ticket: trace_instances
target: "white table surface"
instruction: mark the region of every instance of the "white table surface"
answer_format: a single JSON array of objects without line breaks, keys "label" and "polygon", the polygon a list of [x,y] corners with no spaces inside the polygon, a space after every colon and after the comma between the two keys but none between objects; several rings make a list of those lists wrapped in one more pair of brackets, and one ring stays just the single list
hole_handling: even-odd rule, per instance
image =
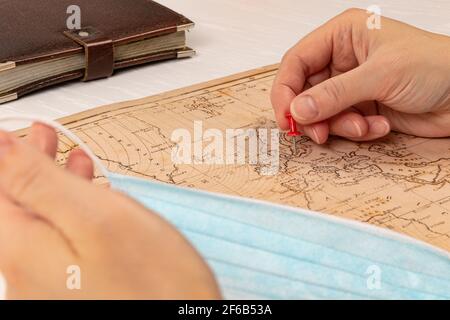
[{"label": "white table surface", "polygon": [[[450,0],[385,0],[371,1],[339,0],[159,0],[159,2],[185,15],[196,22],[196,27],[188,36],[189,45],[199,53],[195,58],[152,64],[118,73],[111,78],[87,83],[75,82],[38,92],[7,104],[0,105],[0,115],[35,114],[55,119],[99,106],[116,102],[144,97],[243,71],[278,62],[285,51],[305,35],[329,19],[347,8],[356,7],[365,9],[371,5],[378,4],[383,15],[403,21],[433,32],[450,35]],[[0,126],[7,129],[17,129],[23,124],[9,123]],[[3,286],[0,280],[0,298]]]}]

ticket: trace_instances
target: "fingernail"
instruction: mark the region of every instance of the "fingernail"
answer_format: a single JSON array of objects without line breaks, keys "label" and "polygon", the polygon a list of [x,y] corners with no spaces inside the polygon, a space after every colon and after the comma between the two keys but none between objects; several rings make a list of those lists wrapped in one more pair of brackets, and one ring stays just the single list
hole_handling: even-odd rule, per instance
[{"label": "fingernail", "polygon": [[315,143],[320,144],[320,141],[319,136],[316,129],[314,128],[312,128],[311,131],[312,139]]},{"label": "fingernail", "polygon": [[348,137],[362,137],[363,135],[362,129],[359,124],[355,121],[350,120],[346,120],[343,124],[343,128],[344,134]]},{"label": "fingernail", "polygon": [[390,128],[389,124],[384,121],[376,121],[370,124],[370,131],[375,134],[378,135],[383,136],[388,134],[390,130]]},{"label": "fingernail", "polygon": [[6,132],[0,132],[0,158],[2,158],[9,150],[11,146],[12,142],[11,138],[9,136]]},{"label": "fingernail", "polygon": [[308,121],[313,120],[318,116],[319,112],[319,111],[314,100],[311,96],[301,96],[293,101],[291,108],[291,112],[293,113],[293,116],[299,120]]}]

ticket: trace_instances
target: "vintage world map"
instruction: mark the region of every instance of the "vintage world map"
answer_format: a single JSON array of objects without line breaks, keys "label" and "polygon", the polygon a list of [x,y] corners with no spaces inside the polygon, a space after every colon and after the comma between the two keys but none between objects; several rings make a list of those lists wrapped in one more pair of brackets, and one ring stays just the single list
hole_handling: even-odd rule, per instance
[{"label": "vintage world map", "polygon": [[[450,251],[450,139],[426,139],[395,133],[382,140],[365,143],[357,143],[333,137],[326,145],[318,146],[305,137],[298,140],[297,154],[293,154],[290,138],[280,135],[280,165],[278,174],[270,176],[262,175],[258,165],[246,164],[240,165],[174,164],[170,156],[175,143],[170,138],[173,131],[178,128],[192,130],[194,121],[202,121],[205,128],[224,130],[231,128],[276,128],[269,96],[270,88],[276,72],[275,65],[249,72],[152,97],[99,108],[60,120],[82,138],[111,171],[189,187],[253,198],[305,208],[372,224],[397,231]],[[66,154],[76,146],[62,136],[59,151],[59,161],[64,163]],[[106,182],[102,177],[97,177],[98,182]]]}]

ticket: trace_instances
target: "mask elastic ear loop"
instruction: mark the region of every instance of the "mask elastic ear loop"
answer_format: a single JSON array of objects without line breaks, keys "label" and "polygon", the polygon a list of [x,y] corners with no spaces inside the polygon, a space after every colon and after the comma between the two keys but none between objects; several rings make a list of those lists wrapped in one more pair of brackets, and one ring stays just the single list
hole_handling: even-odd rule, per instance
[{"label": "mask elastic ear loop", "polygon": [[16,115],[18,116],[0,116],[0,122],[15,121],[38,122],[49,126],[57,130],[58,130],[75,143],[82,149],[93,162],[95,165],[105,177],[109,177],[109,172],[106,168],[97,157],[83,141],[71,131],[59,123],[53,120],[38,116]]}]

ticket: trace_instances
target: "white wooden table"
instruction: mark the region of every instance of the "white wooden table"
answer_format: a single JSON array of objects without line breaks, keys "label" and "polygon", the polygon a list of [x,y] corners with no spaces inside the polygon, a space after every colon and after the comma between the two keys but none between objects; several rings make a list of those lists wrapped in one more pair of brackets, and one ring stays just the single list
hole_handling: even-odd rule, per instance
[{"label": "white wooden table", "polygon": [[[159,2],[185,15],[196,22],[196,27],[189,35],[189,45],[198,51],[198,55],[191,59],[158,63],[121,72],[111,78],[88,83],[76,82],[38,92],[6,105],[0,105],[0,115],[28,114],[37,114],[51,118],[58,118],[102,105],[120,101],[139,98],[186,86],[262,66],[278,62],[285,51],[302,37],[332,17],[350,7],[366,8],[375,4],[379,6],[382,14],[411,24],[430,31],[450,35],[450,0],[379,0],[375,1],[337,0],[177,0],[159,0]],[[7,129],[16,129],[23,125],[15,123],[0,126]],[[0,298],[3,286],[0,280]]]}]

